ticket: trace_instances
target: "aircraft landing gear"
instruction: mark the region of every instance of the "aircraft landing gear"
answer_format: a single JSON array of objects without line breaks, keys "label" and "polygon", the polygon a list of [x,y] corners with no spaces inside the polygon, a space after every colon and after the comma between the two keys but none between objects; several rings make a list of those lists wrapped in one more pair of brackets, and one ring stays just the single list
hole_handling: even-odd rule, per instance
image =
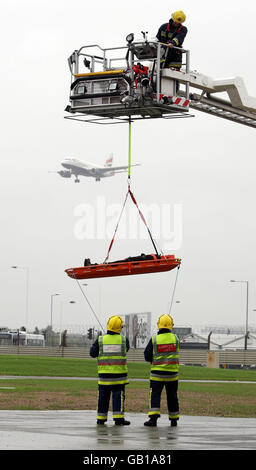
[{"label": "aircraft landing gear", "polygon": [[96,178],[95,180],[96,182],[100,181],[100,178]]},{"label": "aircraft landing gear", "polygon": [[79,183],[80,181],[77,177],[75,180],[75,183]]}]

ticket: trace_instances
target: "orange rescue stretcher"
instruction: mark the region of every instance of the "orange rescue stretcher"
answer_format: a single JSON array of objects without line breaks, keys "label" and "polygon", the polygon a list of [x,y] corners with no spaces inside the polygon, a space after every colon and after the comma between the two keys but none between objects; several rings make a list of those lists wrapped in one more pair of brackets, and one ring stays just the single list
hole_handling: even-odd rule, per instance
[{"label": "orange rescue stretcher", "polygon": [[152,273],[169,271],[180,266],[181,260],[173,255],[163,255],[150,260],[127,261],[115,262],[111,263],[93,264],[86,266],[66,269],[65,271],[69,277],[79,280],[82,279],[86,279],[108,277],[121,276]]}]

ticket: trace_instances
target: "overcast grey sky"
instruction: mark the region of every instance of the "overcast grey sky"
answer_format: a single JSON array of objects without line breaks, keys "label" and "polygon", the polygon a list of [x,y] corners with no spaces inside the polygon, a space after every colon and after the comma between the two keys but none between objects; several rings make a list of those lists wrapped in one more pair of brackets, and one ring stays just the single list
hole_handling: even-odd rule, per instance
[{"label": "overcast grey sky", "polygon": [[[107,206],[122,203],[126,192],[126,175],[119,175],[99,182],[84,178],[79,185],[47,171],[59,169],[61,159],[70,156],[103,164],[110,152],[114,152],[114,164],[127,164],[128,126],[98,126],[64,120],[64,109],[68,103],[70,80],[67,58],[75,50],[86,44],[97,43],[103,47],[125,46],[125,37],[131,31],[139,38],[141,30],[148,30],[150,38],[155,36],[159,26],[170,18],[172,11],[183,9],[187,16],[188,35],[183,46],[191,50],[191,69],[216,78],[243,77],[249,94],[256,97],[255,72],[255,27],[256,5],[250,0],[242,2],[228,0],[209,3],[201,0],[176,2],[131,1],[124,6],[123,2],[111,0],[94,2],[43,0],[2,0],[1,55],[2,68],[1,81],[2,96],[1,129],[1,253],[0,280],[2,289],[0,300],[0,325],[15,328],[25,324],[25,271],[11,269],[11,265],[28,266],[30,274],[29,291],[29,328],[43,327],[50,323],[50,295],[57,292],[62,295],[54,299],[54,325],[59,323],[60,300],[76,300],[76,305],[64,305],[62,322],[66,325],[95,324],[94,320],[75,282],[66,276],[64,268],[82,265],[86,256],[98,262],[104,259],[110,239],[80,240],[73,235],[77,220],[74,212],[80,204],[89,204],[96,212],[98,199],[103,197]],[[249,324],[256,325],[256,309],[255,198],[255,129],[194,111],[195,118],[138,122],[133,125],[132,160],[143,165],[132,171],[132,188],[139,203],[148,205],[181,204],[183,209],[182,230],[182,244],[175,254],[183,259],[175,299],[182,301],[172,310],[176,325],[221,324],[243,324],[245,319],[245,285],[228,283],[230,279],[250,280]],[[167,311],[176,272],[87,281],[88,297],[103,322],[113,313],[152,311],[154,319]],[[112,259],[151,251],[150,242],[139,240],[117,240],[113,250]]]}]

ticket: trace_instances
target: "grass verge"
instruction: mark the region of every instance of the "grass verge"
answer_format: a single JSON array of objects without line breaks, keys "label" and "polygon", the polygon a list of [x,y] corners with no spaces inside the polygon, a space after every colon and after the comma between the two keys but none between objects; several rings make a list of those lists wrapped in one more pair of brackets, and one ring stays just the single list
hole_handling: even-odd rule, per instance
[{"label": "grass verge", "polygon": [[[0,409],[8,410],[56,410],[60,409],[91,410],[97,408],[97,381],[70,380],[20,379],[4,380],[0,381],[0,387],[15,387],[15,389],[0,389]],[[179,395],[181,414],[188,415],[256,418],[256,384],[232,384],[228,383],[179,383]],[[149,382],[135,382],[130,383],[126,388],[126,412],[139,412],[147,414],[149,397]],[[161,413],[167,413],[165,392],[162,393]]]},{"label": "grass verge", "polygon": [[[93,359],[63,358],[36,356],[8,355],[0,355],[0,367],[1,375],[39,376],[76,377],[97,377],[97,361]],[[204,367],[184,366],[180,366],[180,379],[187,380],[231,380],[256,381],[256,371],[228,369],[209,369]],[[129,378],[149,378],[150,364],[146,362],[142,363],[128,362]]]}]

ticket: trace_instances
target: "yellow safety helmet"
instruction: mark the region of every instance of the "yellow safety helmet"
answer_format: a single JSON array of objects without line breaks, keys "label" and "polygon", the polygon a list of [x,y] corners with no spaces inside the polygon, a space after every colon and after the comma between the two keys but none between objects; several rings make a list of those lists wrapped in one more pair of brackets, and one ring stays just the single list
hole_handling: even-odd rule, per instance
[{"label": "yellow safety helmet", "polygon": [[112,331],[116,333],[120,333],[124,325],[124,323],[121,317],[117,316],[113,316],[109,318],[107,325],[107,330]]},{"label": "yellow safety helmet", "polygon": [[158,329],[164,328],[172,330],[174,324],[173,319],[170,315],[166,314],[164,314],[159,317],[157,324]]},{"label": "yellow safety helmet", "polygon": [[184,12],[180,10],[178,11],[177,11],[173,13],[172,12],[172,17],[173,21],[178,22],[176,23],[181,23],[185,22],[186,18],[186,16]]}]

